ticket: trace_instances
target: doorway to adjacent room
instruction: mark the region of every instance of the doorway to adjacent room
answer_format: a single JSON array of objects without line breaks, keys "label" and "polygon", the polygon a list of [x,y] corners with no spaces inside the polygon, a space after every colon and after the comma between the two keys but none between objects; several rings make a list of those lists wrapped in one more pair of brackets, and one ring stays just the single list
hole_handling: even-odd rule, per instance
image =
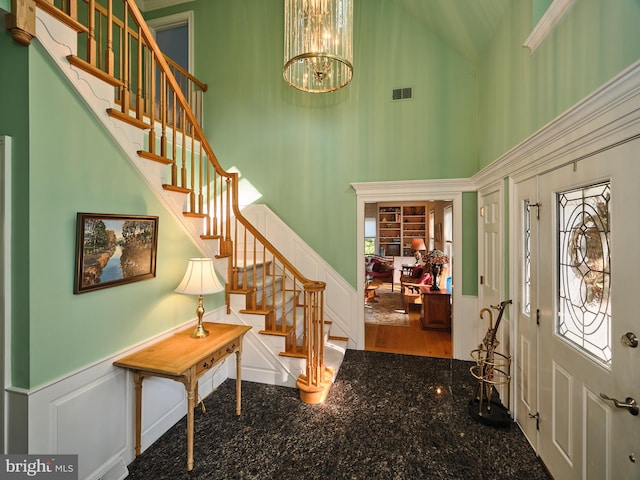
[{"label": "doorway to adjacent room", "polygon": [[[364,204],[364,251],[365,255],[364,350],[444,358],[452,358],[452,337],[451,333],[454,249],[453,240],[453,202],[449,200],[426,200],[420,201],[374,202]],[[442,254],[447,261],[438,268],[437,275],[439,292],[433,291],[433,275],[427,257],[434,251]]]}]

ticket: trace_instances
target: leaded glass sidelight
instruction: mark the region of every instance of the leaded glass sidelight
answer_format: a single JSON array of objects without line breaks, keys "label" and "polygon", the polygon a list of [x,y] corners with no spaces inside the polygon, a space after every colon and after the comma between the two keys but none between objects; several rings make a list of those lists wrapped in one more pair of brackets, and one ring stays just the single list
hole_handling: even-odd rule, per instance
[{"label": "leaded glass sidelight", "polygon": [[524,200],[522,213],[523,217],[523,244],[522,246],[523,250],[522,255],[523,264],[522,266],[523,278],[522,287],[523,285],[522,298],[522,310],[524,314],[529,315],[531,308],[531,233],[530,210],[530,200]]},{"label": "leaded glass sidelight", "polygon": [[555,332],[580,350],[595,358],[607,366],[611,365],[610,251],[609,235],[610,182],[590,186],[557,194],[558,244],[558,303],[559,309]]}]

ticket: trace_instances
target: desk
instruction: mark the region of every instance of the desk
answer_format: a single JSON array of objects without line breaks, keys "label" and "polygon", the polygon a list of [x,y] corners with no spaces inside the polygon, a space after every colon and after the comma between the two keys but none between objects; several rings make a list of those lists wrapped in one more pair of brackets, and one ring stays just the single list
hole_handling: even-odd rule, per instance
[{"label": "desk", "polygon": [[213,367],[232,353],[236,352],[236,412],[239,416],[241,412],[241,357],[243,336],[252,327],[241,325],[214,323],[204,323],[205,328],[209,331],[209,336],[198,339],[190,338],[194,327],[190,327],[173,335],[114,362],[114,365],[132,370],[134,375],[135,391],[136,398],[135,403],[136,429],[135,436],[135,455],[140,456],[142,405],[142,382],[145,377],[153,376],[171,379],[183,383],[187,392],[187,470],[192,471],[193,464],[194,409],[197,403],[198,393],[198,379]]},{"label": "desk", "polygon": [[420,320],[422,329],[429,330],[451,331],[451,293],[444,288],[438,291],[431,291],[430,286],[420,286],[419,290],[422,297],[422,314]]}]

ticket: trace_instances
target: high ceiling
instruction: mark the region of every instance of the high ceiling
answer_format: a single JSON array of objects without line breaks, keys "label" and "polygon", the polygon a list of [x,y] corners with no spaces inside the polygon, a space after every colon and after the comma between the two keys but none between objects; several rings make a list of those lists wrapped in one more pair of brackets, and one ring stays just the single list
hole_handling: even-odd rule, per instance
[{"label": "high ceiling", "polygon": [[[477,64],[491,40],[508,7],[514,0],[389,0],[406,10],[411,16],[420,20],[432,31],[468,59]],[[142,10],[147,11],[188,2],[193,0],[136,0]],[[357,9],[357,1],[368,1],[366,0],[355,0]]]},{"label": "high ceiling", "polygon": [[418,19],[437,35],[468,59],[476,64],[487,47],[512,0],[391,0],[404,9],[413,17]]}]

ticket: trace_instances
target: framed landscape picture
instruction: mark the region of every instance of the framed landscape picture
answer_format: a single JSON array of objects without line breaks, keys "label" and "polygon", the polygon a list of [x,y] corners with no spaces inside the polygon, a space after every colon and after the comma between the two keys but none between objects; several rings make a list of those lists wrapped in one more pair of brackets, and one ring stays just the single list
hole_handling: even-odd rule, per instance
[{"label": "framed landscape picture", "polygon": [[74,289],[76,294],[152,278],[156,276],[156,266],[158,217],[149,216],[83,213],[77,213],[76,267]]}]

